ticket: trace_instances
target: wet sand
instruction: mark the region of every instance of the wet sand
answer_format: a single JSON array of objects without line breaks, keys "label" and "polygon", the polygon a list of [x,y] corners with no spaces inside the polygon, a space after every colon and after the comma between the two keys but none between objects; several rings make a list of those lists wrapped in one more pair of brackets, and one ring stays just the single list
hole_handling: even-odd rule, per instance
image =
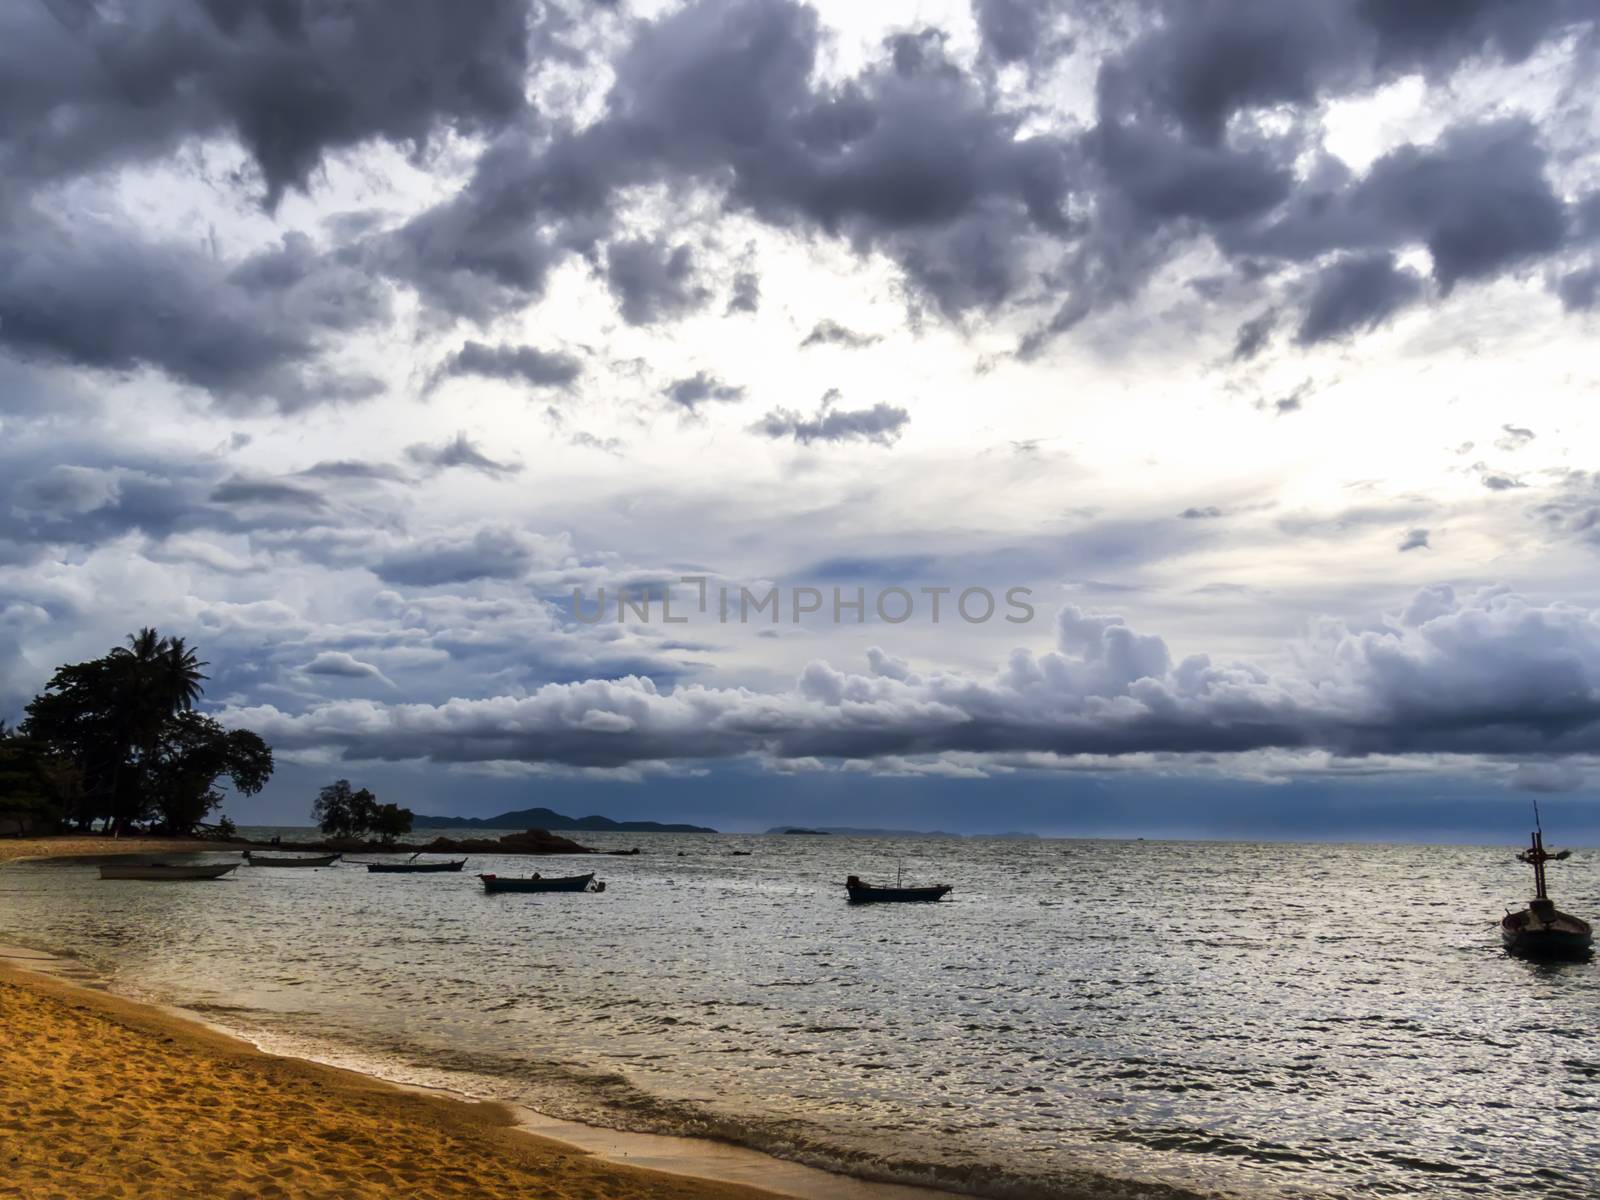
[{"label": "wet sand", "polygon": [[107,856],[125,854],[218,852],[237,851],[249,843],[211,840],[130,836],[121,838],[65,835],[48,837],[0,839],[0,864],[28,858],[83,856]]},{"label": "wet sand", "polygon": [[[550,1200],[770,1200],[777,1195],[832,1200],[927,1200],[947,1193],[848,1178],[721,1143],[606,1130],[560,1121],[521,1109],[406,1088],[336,1067],[274,1055],[179,1013],[107,994],[97,973],[76,960],[22,947],[0,945],[0,1197],[296,1197],[546,1197]],[[65,837],[0,840],[0,864],[34,858],[233,850],[233,843],[181,839]]]},{"label": "wet sand", "polygon": [[304,1061],[266,1055],[246,1043],[174,1015],[34,972],[0,966],[0,1196],[73,1198],[202,1195],[217,1197],[549,1197],[555,1200],[658,1198],[662,1200],[758,1200],[771,1192],[614,1164],[515,1128],[516,1112],[502,1105],[466,1102],[403,1090],[360,1075]]}]

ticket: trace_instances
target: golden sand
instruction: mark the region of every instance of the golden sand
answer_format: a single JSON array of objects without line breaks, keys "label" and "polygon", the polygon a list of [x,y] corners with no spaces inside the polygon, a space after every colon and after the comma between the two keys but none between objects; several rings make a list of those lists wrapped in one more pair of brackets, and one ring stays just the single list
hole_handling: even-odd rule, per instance
[{"label": "golden sand", "polygon": [[[100,1197],[314,1198],[467,1197],[566,1200],[771,1200],[771,1192],[609,1163],[572,1147],[513,1128],[515,1113],[501,1104],[475,1103],[403,1090],[365,1076],[296,1059],[276,1057],[194,1022],[60,979],[0,964],[0,1197],[81,1199]],[[229,849],[225,843],[143,838],[56,837],[0,840],[0,864],[18,858]]]},{"label": "golden sand", "polygon": [[769,1192],[607,1163],[570,1147],[516,1130],[510,1109],[405,1091],[355,1073],[262,1053],[249,1045],[168,1013],[45,976],[0,965],[0,1196],[76,1200],[92,1197],[375,1197],[658,1198],[664,1200],[770,1200]]}]

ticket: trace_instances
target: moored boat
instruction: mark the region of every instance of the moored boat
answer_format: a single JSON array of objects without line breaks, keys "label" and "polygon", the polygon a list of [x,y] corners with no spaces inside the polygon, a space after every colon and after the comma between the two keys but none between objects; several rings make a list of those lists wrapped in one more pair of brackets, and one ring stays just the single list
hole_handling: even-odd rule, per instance
[{"label": "moored boat", "polygon": [[514,892],[519,893],[530,893],[604,891],[604,882],[596,882],[594,872],[588,874],[562,877],[544,877],[536,873],[530,878],[500,877],[494,874],[479,874],[486,893]]},{"label": "moored boat", "polygon": [[99,866],[101,880],[180,881],[215,880],[237,869],[237,864],[192,864],[136,863],[132,864],[107,864]]},{"label": "moored boat", "polygon": [[881,887],[863,882],[858,876],[850,875],[845,882],[850,903],[897,902],[936,902],[952,890],[952,885],[910,886]]},{"label": "moored boat", "polygon": [[1591,952],[1593,936],[1589,923],[1569,914],[1559,912],[1547,895],[1545,863],[1567,858],[1571,851],[1549,852],[1543,847],[1542,830],[1536,829],[1531,836],[1531,848],[1518,854],[1518,860],[1534,866],[1536,895],[1527,908],[1516,912],[1507,912],[1500,922],[1502,940],[1510,953],[1529,958],[1583,958]]},{"label": "moored boat", "polygon": [[343,856],[338,853],[308,857],[262,856],[248,850],[242,853],[248,865],[260,867],[303,868],[314,868],[331,866]]},{"label": "moored boat", "polygon": [[459,860],[423,862],[410,861],[402,863],[371,863],[365,865],[368,873],[433,873],[460,872],[468,860],[464,858]]}]

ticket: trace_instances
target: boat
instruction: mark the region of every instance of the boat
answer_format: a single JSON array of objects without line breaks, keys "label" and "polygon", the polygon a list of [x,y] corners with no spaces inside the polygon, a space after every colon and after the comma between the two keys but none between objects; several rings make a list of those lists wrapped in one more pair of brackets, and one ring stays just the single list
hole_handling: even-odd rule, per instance
[{"label": "boat", "polygon": [[1590,955],[1593,936],[1589,923],[1569,914],[1559,912],[1547,895],[1545,863],[1567,859],[1571,851],[1550,852],[1544,848],[1541,829],[1536,827],[1528,849],[1518,854],[1518,860],[1533,866],[1536,895],[1525,909],[1515,912],[1508,911],[1500,923],[1502,939],[1509,953],[1528,958],[1582,958]]},{"label": "boat", "polygon": [[110,864],[99,866],[101,880],[157,880],[180,881],[215,880],[237,869],[237,864],[192,864],[137,863],[133,864]]},{"label": "boat", "polygon": [[561,877],[543,877],[536,872],[531,878],[500,877],[494,874],[479,874],[486,893],[514,892],[529,893],[604,891],[604,882],[595,882],[594,872],[587,874]]},{"label": "boat", "polygon": [[247,850],[242,853],[248,865],[263,867],[308,868],[329,867],[342,858],[342,854],[337,853],[319,856],[301,857],[261,856]]},{"label": "boat", "polygon": [[892,887],[882,887],[866,883],[854,875],[848,877],[845,884],[850,903],[898,902],[936,902],[952,890],[952,885],[913,886],[907,887],[900,884],[897,873],[897,885]]},{"label": "boat", "polygon": [[431,873],[460,872],[468,860],[464,858],[459,860],[419,862],[413,860],[401,863],[371,863],[365,865],[368,873]]}]

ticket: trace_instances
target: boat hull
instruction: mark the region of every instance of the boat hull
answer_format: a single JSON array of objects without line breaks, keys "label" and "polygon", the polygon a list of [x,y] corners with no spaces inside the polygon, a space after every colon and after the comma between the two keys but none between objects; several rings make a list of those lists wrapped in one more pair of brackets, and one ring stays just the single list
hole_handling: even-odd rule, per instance
[{"label": "boat hull", "polygon": [[107,864],[99,867],[100,879],[105,880],[173,881],[197,881],[218,879],[236,870],[237,864],[213,865],[133,864]]},{"label": "boat hull", "polygon": [[366,868],[369,873],[408,874],[458,872],[462,870],[467,860],[463,859],[458,861],[423,863],[380,863],[366,864]]},{"label": "boat hull", "polygon": [[859,884],[847,886],[848,899],[851,904],[880,903],[924,903],[937,902],[953,889],[948,884],[926,887],[902,887],[890,888]]},{"label": "boat hull", "polygon": [[1568,914],[1553,911],[1547,920],[1529,910],[1508,914],[1501,922],[1501,935],[1506,948],[1511,954],[1531,958],[1581,958],[1591,953],[1593,940],[1592,929],[1588,923]]},{"label": "boat hull", "polygon": [[489,874],[479,874],[486,893],[535,893],[586,892],[594,882],[594,872],[583,875],[564,877],[536,878],[504,878]]},{"label": "boat hull", "polygon": [[309,857],[268,857],[257,856],[247,851],[244,856],[249,866],[257,867],[298,868],[315,868],[331,866],[343,856],[339,854]]}]

